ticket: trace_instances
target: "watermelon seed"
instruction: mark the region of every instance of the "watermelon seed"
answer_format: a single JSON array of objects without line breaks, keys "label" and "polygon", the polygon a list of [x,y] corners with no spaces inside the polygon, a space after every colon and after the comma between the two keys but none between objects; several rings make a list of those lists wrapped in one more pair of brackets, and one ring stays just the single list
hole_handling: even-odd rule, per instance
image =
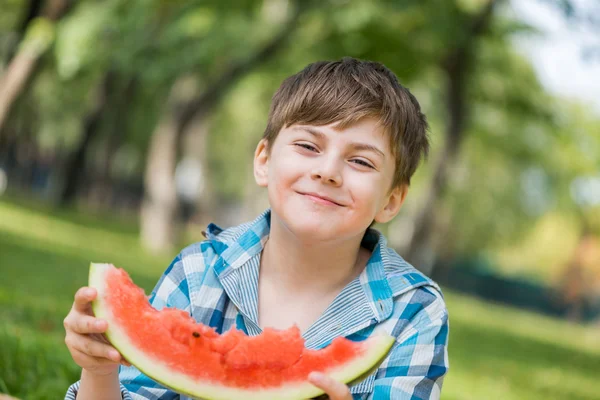
[{"label": "watermelon seed", "polygon": [[195,331],[191,334],[195,337],[198,338],[200,337],[200,333],[199,332],[195,332]]}]

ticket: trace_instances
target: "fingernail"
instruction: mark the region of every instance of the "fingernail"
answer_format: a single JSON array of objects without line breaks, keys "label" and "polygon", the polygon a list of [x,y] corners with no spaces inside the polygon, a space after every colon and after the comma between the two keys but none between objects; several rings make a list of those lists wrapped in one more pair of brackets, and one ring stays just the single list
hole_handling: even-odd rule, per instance
[{"label": "fingernail", "polygon": [[103,321],[96,321],[94,325],[96,329],[101,329],[105,326],[104,325]]},{"label": "fingernail", "polygon": [[313,380],[314,381],[321,381],[323,377],[324,376],[320,373],[316,372],[311,372],[309,375],[309,379]]},{"label": "fingernail", "polygon": [[120,355],[119,353],[115,351],[111,351],[110,353],[110,357],[115,360],[117,361],[120,360]]}]

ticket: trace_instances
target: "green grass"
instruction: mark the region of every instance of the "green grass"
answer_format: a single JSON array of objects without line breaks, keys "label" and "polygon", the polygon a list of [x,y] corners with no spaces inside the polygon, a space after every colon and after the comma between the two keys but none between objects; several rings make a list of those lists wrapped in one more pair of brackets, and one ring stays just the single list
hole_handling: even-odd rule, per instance
[{"label": "green grass", "polygon": [[[124,223],[110,218],[66,212],[54,213],[47,209],[30,204],[26,206],[0,201],[0,326],[0,393],[8,393],[19,398],[40,400],[62,398],[68,385],[79,378],[79,370],[71,359],[64,343],[62,322],[70,307],[75,290],[86,283],[89,261],[107,261],[126,267],[137,283],[149,291],[170,260],[170,256],[151,256],[140,250],[136,230],[130,222]],[[566,399],[588,400],[600,398],[600,328],[579,326],[521,311],[482,302],[445,290],[450,314],[450,371],[444,383],[443,399],[452,400],[489,399],[507,400],[518,399]]]},{"label": "green grass", "polygon": [[448,306],[450,314],[450,339],[449,352],[451,369],[444,386],[444,399],[468,400],[477,399],[519,400],[524,399],[598,399],[600,395],[600,384],[597,377],[600,372],[600,336],[597,327],[583,327],[521,311],[477,301],[447,291]]},{"label": "green grass", "polygon": [[86,285],[89,261],[110,262],[126,267],[136,281],[149,292],[170,260],[169,256],[152,256],[143,252],[138,243],[137,232],[128,224],[123,224],[106,217],[91,217],[69,212],[50,213],[47,209],[31,205],[18,207],[13,203],[0,202],[0,322],[0,393],[8,393],[23,399],[58,399],[63,397],[68,385],[78,379],[80,371],[71,359],[64,343],[64,330],[61,322],[69,311],[76,288]]}]

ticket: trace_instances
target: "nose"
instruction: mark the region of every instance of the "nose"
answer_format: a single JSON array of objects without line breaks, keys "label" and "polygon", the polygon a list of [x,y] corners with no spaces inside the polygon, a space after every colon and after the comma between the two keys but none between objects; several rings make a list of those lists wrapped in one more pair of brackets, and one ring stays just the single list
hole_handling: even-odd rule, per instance
[{"label": "nose", "polygon": [[323,161],[315,166],[311,173],[312,179],[319,180],[323,183],[336,186],[340,186],[342,183],[342,177],[341,172],[338,166],[336,161],[333,160],[325,162]]}]

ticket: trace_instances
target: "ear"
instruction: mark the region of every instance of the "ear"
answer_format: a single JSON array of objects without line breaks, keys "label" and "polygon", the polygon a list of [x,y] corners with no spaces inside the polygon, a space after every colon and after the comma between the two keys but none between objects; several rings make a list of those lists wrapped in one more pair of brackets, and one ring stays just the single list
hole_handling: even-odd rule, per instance
[{"label": "ear", "polygon": [[266,187],[268,182],[268,163],[269,159],[268,148],[267,149],[268,144],[266,139],[262,139],[258,144],[255,151],[254,160],[254,174],[255,180],[258,185],[262,187]]},{"label": "ear", "polygon": [[374,218],[377,223],[385,223],[391,221],[398,213],[400,209],[406,198],[408,191],[408,185],[404,184],[393,189],[389,195],[387,202],[382,209],[378,212]]}]

